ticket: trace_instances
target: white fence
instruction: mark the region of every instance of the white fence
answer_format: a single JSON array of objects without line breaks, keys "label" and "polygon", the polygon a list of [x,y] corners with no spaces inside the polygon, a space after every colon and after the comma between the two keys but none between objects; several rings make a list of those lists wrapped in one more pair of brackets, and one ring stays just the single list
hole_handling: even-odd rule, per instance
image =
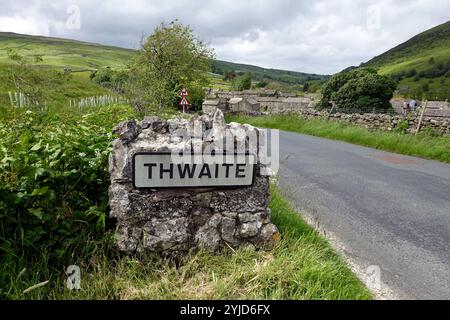
[{"label": "white fence", "polygon": [[111,105],[118,104],[127,104],[128,102],[127,100],[121,97],[109,95],[105,95],[101,96],[97,96],[82,98],[78,100],[69,100],[69,104],[71,108],[75,108],[82,109],[92,107],[98,107]]}]

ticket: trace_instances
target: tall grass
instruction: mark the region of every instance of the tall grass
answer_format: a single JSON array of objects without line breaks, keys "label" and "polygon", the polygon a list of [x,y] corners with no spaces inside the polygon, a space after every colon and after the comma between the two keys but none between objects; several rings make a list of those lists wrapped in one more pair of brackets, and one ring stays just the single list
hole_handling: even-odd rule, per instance
[{"label": "tall grass", "polygon": [[248,123],[258,127],[277,129],[344,141],[387,151],[441,161],[450,163],[450,137],[446,136],[440,137],[430,135],[425,131],[416,136],[411,134],[398,133],[394,132],[370,131],[364,128],[340,122],[328,121],[317,119],[311,120],[307,120],[297,115],[281,115],[257,117],[233,115],[234,116],[227,116],[227,122],[233,122]]},{"label": "tall grass", "polygon": [[[44,254],[38,264],[27,266],[11,263],[6,267],[2,266],[9,276],[8,287],[1,293],[4,297],[12,299],[347,299],[370,299],[371,295],[332,249],[325,240],[309,227],[289,205],[277,189],[272,187],[271,209],[273,222],[279,226],[283,240],[272,250],[264,251],[254,251],[247,249],[241,249],[236,252],[229,251],[222,255],[214,255],[204,252],[191,254],[178,266],[169,260],[162,260],[153,256],[135,258],[116,255],[110,246],[111,240],[98,245],[95,255],[78,258],[78,263],[81,268],[81,291],[71,291],[65,288],[66,277],[63,271],[64,266],[49,267]],[[47,284],[26,293],[22,292],[32,285],[50,280]]]}]

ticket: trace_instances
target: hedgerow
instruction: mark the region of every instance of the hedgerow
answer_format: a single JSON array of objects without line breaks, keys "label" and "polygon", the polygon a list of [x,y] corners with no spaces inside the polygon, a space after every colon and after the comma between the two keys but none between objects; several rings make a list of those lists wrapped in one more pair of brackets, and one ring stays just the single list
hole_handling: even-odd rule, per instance
[{"label": "hedgerow", "polygon": [[89,251],[89,245],[79,246],[80,242],[89,243],[104,239],[108,200],[107,191],[109,183],[108,160],[112,137],[111,128],[119,122],[125,120],[132,115],[131,108],[123,106],[97,108],[94,113],[80,114],[70,112],[42,113],[30,110],[10,109],[9,114],[0,120],[0,254],[3,260],[22,258],[29,261],[45,252],[49,260],[65,261],[80,254],[80,250]]}]

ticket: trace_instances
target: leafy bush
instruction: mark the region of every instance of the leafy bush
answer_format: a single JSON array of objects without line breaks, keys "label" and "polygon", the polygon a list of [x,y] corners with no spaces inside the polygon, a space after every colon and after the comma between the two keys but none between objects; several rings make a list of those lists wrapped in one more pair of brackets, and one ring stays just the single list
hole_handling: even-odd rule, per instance
[{"label": "leafy bush", "polygon": [[106,68],[93,72],[90,77],[94,82],[102,86],[113,90],[118,93],[124,93],[125,84],[128,80],[129,76],[127,71],[123,70],[113,70],[109,68]]},{"label": "leafy bush", "polygon": [[237,91],[241,91],[250,89],[252,84],[252,78],[250,73],[245,73],[244,75],[234,78],[232,84],[232,89]]},{"label": "leafy bush", "polygon": [[214,57],[212,50],[207,47],[205,43],[198,39],[190,28],[176,21],[169,24],[161,23],[148,38],[143,41],[142,46],[131,65],[126,90],[129,99],[138,111],[145,113],[149,108],[155,107],[161,110],[174,107],[179,98],[178,93],[183,85],[192,89],[193,85],[207,87],[209,83],[207,72],[211,70],[210,60]]},{"label": "leafy bush", "polygon": [[418,74],[417,73],[416,69],[412,69],[408,71],[406,76],[410,78],[414,77]]},{"label": "leafy bush", "polygon": [[407,131],[409,128],[409,118],[405,119],[404,119],[398,122],[397,126],[395,127],[395,131],[399,133],[407,133]]},{"label": "leafy bush", "polygon": [[262,80],[260,81],[256,84],[257,89],[258,88],[264,88],[270,83],[266,80]]},{"label": "leafy bush", "polygon": [[331,101],[335,102],[337,107],[342,110],[362,110],[369,108],[388,110],[392,108],[390,101],[393,97],[393,93],[396,87],[396,83],[385,76],[378,75],[376,71],[372,69],[359,68],[348,72],[340,73],[334,76],[327,82],[322,91],[323,97],[319,105],[322,108],[328,108]]},{"label": "leafy bush", "polygon": [[80,242],[96,241],[104,236],[105,222],[108,202],[107,191],[109,183],[108,166],[108,157],[112,138],[111,129],[117,123],[128,118],[132,114],[129,107],[116,106],[96,109],[96,113],[81,115],[71,113],[45,114],[17,109],[13,111],[14,116],[0,120],[0,249],[5,257],[25,257],[29,260],[45,251],[50,253],[48,259],[58,261],[79,253],[77,250],[85,250],[86,246],[79,246]]},{"label": "leafy bush", "polygon": [[188,88],[190,96],[188,98],[191,104],[191,107],[195,110],[201,110],[203,102],[206,96],[206,93],[202,85],[192,85]]}]

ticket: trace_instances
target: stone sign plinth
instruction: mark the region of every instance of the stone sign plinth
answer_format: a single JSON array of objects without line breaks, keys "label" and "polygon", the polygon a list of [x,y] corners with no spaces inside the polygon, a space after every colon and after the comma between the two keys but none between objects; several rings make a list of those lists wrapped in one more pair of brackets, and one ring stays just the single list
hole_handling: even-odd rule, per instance
[{"label": "stone sign plinth", "polygon": [[[259,137],[257,146],[252,146],[249,137],[258,137],[258,130],[248,125],[226,124],[222,113],[219,109],[213,116],[194,116],[188,120],[181,119],[163,120],[156,117],[149,117],[139,122],[133,120],[120,123],[113,131],[119,136],[113,143],[113,149],[109,162],[111,185],[109,191],[111,216],[117,219],[119,239],[117,244],[120,251],[131,254],[145,251],[167,254],[188,252],[192,249],[206,249],[217,253],[223,248],[244,246],[259,248],[274,244],[280,237],[277,227],[271,223],[268,206],[269,196],[269,177],[263,174],[266,170],[261,161],[259,149],[262,142]],[[228,163],[218,164],[199,158],[197,166],[173,165],[168,155],[181,153],[189,156],[206,154],[223,155],[242,155],[247,163]],[[225,141],[232,141],[232,150],[225,147]],[[159,188],[150,188],[155,184]],[[185,181],[189,177],[192,181]]]}]

